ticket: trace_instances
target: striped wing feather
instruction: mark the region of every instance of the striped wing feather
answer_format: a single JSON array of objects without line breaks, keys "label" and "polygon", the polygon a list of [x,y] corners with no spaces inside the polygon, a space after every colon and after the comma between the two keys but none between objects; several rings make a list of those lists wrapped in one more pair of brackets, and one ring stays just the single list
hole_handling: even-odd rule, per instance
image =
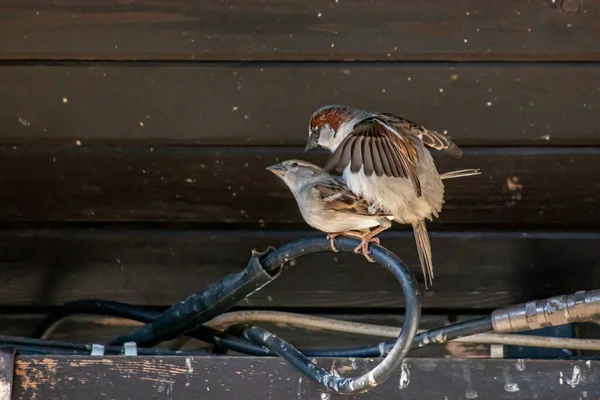
[{"label": "striped wing feather", "polygon": [[398,128],[398,129],[418,137],[424,144],[437,150],[442,150],[456,158],[460,158],[462,155],[462,151],[459,146],[454,143],[445,135],[429,129],[422,125],[388,113],[381,113],[381,117],[388,121],[390,125]]},{"label": "striped wing feather", "polygon": [[421,187],[416,168],[418,159],[417,152],[411,140],[404,131],[395,129],[386,120],[376,117],[371,117],[361,121],[354,126],[354,131],[347,136],[332,154],[324,168],[329,171],[335,170],[340,173],[350,164],[350,170],[356,173],[363,167],[366,176],[370,176],[374,173],[378,176],[384,176],[409,179],[414,187],[417,196],[422,196]]},{"label": "striped wing feather", "polygon": [[384,214],[377,210],[373,213],[369,212],[370,203],[354,194],[347,186],[338,182],[333,182],[329,183],[324,183],[316,184],[313,189],[317,191],[318,196],[322,199],[326,209],[344,213],[355,214],[369,216],[384,216]]}]

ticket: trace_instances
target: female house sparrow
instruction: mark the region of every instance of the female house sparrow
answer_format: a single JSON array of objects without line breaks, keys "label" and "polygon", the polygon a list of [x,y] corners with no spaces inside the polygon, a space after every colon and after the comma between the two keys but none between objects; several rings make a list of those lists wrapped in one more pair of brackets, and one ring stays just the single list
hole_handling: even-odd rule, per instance
[{"label": "female house sparrow", "polygon": [[[357,254],[360,249],[367,260],[373,262],[372,258],[368,256],[368,243],[379,243],[379,239],[373,237],[391,226],[391,217],[369,207],[371,204],[355,195],[341,180],[331,175],[321,168],[309,162],[298,160],[288,160],[266,168],[285,182],[295,197],[301,213],[307,224],[317,229],[327,233],[333,250],[337,251],[334,244],[334,237],[341,235],[357,237],[362,239],[361,244],[354,249]],[[372,231],[368,229],[373,227],[378,227]]]},{"label": "female house sparrow", "polygon": [[[447,152],[456,157],[463,155],[461,149],[446,137],[421,125],[391,114],[372,112],[341,105],[329,105],[317,110],[311,117],[306,151],[319,145],[333,152],[324,169],[328,171],[335,170],[342,173],[349,188],[357,195],[372,203],[374,207],[392,215],[398,223],[412,224],[426,286],[433,281],[433,268],[430,244],[424,220],[438,216],[444,202],[444,185],[431,156],[425,145]],[[465,170],[444,174],[445,179],[478,174],[478,170]]]}]

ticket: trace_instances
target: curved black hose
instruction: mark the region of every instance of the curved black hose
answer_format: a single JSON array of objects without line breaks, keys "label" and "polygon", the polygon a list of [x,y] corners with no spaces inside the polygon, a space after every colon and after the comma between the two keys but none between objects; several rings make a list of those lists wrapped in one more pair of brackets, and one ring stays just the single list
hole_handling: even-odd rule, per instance
[{"label": "curved black hose", "polygon": [[88,314],[108,316],[130,319],[140,322],[146,323],[152,321],[159,313],[158,311],[150,310],[146,308],[127,304],[113,301],[89,299],[78,300],[65,303],[60,306],[54,307],[38,325],[31,338],[41,338],[47,330],[51,328],[56,322],[71,315],[80,314]]},{"label": "curved black hose", "polygon": [[[64,354],[90,354],[93,345],[68,342],[54,340],[30,338],[2,335],[0,335],[0,346],[12,347],[32,351],[37,351],[37,354],[42,354],[46,349],[49,352],[56,352],[60,351]],[[210,355],[204,351],[181,351],[162,349],[154,349],[137,348],[138,355]],[[104,346],[105,354],[121,354],[124,348],[120,346]]]},{"label": "curved black hose", "polygon": [[[87,313],[107,315],[127,318],[147,323],[162,314],[160,312],[142,307],[115,302],[99,300],[84,300],[68,303],[51,312],[38,328],[34,337],[41,337],[46,330],[57,320],[72,314],[80,314]],[[299,255],[323,250],[324,238],[312,238],[290,243],[260,257],[260,264],[263,271],[272,276],[278,274],[283,264]],[[490,316],[482,319],[455,324],[419,334],[415,337],[412,348],[419,347],[431,343],[435,343],[438,337],[448,340],[458,337],[468,336],[473,334],[492,331]],[[269,356],[273,353],[244,339],[238,338],[232,335],[224,335],[218,331],[200,324],[195,331],[185,333],[189,336],[238,352],[256,356]],[[310,357],[381,357],[388,353],[393,346],[394,342],[383,342],[375,345],[341,349],[300,349],[303,354]],[[356,239],[340,238],[335,243],[347,240],[357,243]]]},{"label": "curved black hose", "polygon": [[[420,297],[417,284],[412,274],[399,257],[381,246],[375,245],[371,247],[371,257],[390,272],[400,283],[405,299],[405,316],[401,332],[389,353],[374,369],[358,377],[345,378],[334,375],[319,367],[291,345],[275,335],[260,327],[253,326],[244,330],[244,335],[255,343],[267,348],[290,363],[312,380],[324,386],[335,393],[347,394],[367,391],[385,381],[399,368],[408,352],[419,325],[420,319]],[[330,248],[329,241],[325,238],[315,238],[303,241],[302,254],[306,254]],[[293,243],[274,257],[272,265],[266,262],[262,265],[266,268],[286,260],[297,257]],[[339,250],[350,252],[360,243],[357,239],[343,237],[336,241],[336,246]]]},{"label": "curved black hose", "polygon": [[278,277],[280,269],[265,270],[259,261],[258,255],[253,255],[245,269],[238,273],[230,274],[218,280],[207,285],[200,291],[189,296],[184,300],[177,303],[155,318],[150,322],[126,334],[112,340],[109,344],[120,345],[131,340],[143,347],[152,347],[166,340],[181,336],[190,332],[201,328],[204,323],[232,308],[240,301],[263,287]]},{"label": "curved black hose", "polygon": [[[329,240],[322,236],[303,239],[288,244],[259,256],[253,256],[247,266],[242,272],[228,275],[221,279],[208,285],[200,291],[189,296],[184,300],[171,307],[152,321],[123,336],[114,339],[108,344],[119,345],[128,341],[135,341],[139,346],[151,347],[161,342],[186,334],[202,325],[209,320],[229,310],[239,301],[255,292],[278,277],[284,263],[299,256],[320,251],[330,251]],[[351,243],[356,247],[360,242],[355,238],[339,237],[335,243]]]},{"label": "curved black hose", "polygon": [[[79,300],[63,304],[49,313],[39,325],[32,336],[34,338],[41,338],[50,327],[59,320],[75,314],[92,314],[125,318],[141,322],[147,322],[158,316],[160,312],[142,307],[118,302],[101,300]],[[493,331],[491,316],[457,323],[416,334],[410,349],[419,348],[430,344],[441,343],[440,339],[448,340]],[[233,335],[224,335],[220,332],[205,326],[206,332],[200,329],[187,334],[188,336],[240,353],[256,356],[275,356],[275,354],[245,339],[239,338]],[[335,349],[299,349],[306,357],[322,357],[343,358],[347,357],[364,358],[382,357],[389,353],[394,343],[393,341],[387,341],[378,344],[358,347]]]},{"label": "curved black hose", "polygon": [[[411,350],[425,346],[430,344],[441,343],[461,337],[471,336],[479,333],[492,332],[493,328],[490,316],[480,318],[453,324],[423,332],[416,335],[411,345]],[[390,352],[395,342],[386,341],[373,345],[358,347],[339,349],[317,349],[313,350],[307,349],[302,350],[302,353],[309,357],[325,357],[338,358],[342,357],[367,358],[380,357],[384,356]]]},{"label": "curved black hose", "polygon": [[[46,327],[50,326],[59,319],[73,314],[90,313],[94,309],[98,315],[117,316],[134,320],[142,320],[145,313],[158,315],[158,311],[143,309],[137,306],[114,302],[97,300],[83,300],[66,303],[66,310],[49,315],[37,329],[37,337],[43,336]],[[411,345],[411,349],[419,348],[430,344],[441,343],[453,339],[493,331],[490,316],[449,325],[420,333],[416,335]],[[91,350],[90,345],[48,340],[44,340],[6,336],[0,336],[0,346],[5,345],[18,347],[19,351],[23,354],[89,354]],[[305,357],[357,358],[385,356],[393,346],[393,342],[383,342],[376,345],[339,349],[298,349]],[[220,346],[237,352],[255,356],[275,356],[276,354],[247,340],[232,336],[214,336],[215,343]],[[185,351],[175,351],[159,349],[151,349],[137,348],[140,355],[192,355],[197,353]],[[121,347],[105,347],[107,353],[119,354]],[[102,310],[103,305],[108,307]],[[205,337],[199,340],[209,339]]]},{"label": "curved black hose", "polygon": [[418,334],[412,344],[412,348],[418,348],[431,343],[444,343],[450,340],[462,337],[493,331],[492,319],[491,316],[487,316],[434,329]]},{"label": "curved black hose", "polygon": [[[150,322],[161,314],[161,312],[141,307],[113,301],[92,299],[88,300],[79,300],[66,303],[50,312],[37,327],[31,338],[41,338],[47,330],[51,328],[56,322],[71,315],[80,314],[92,314],[124,318],[146,323]],[[232,347],[239,352],[247,352],[252,355],[262,356],[269,355],[264,349],[254,345],[246,340],[238,338],[232,335],[228,335],[208,326],[202,325],[195,330],[187,334],[188,336],[214,345],[228,349]]]}]

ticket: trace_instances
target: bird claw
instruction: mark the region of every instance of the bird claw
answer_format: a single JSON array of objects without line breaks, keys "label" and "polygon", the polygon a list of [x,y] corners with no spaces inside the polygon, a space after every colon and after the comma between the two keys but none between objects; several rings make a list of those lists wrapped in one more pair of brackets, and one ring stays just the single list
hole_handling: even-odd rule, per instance
[{"label": "bird claw", "polygon": [[363,255],[369,262],[373,263],[376,261],[368,255],[372,252],[368,249],[369,245],[369,244],[373,243],[378,245],[381,243],[380,242],[379,238],[363,238],[360,244],[354,250],[355,254],[359,254],[361,250]]},{"label": "bird claw", "polygon": [[334,241],[335,238],[341,234],[328,234],[327,237],[328,238],[330,242],[330,246],[333,251],[335,252],[339,252],[339,251],[336,247]]}]

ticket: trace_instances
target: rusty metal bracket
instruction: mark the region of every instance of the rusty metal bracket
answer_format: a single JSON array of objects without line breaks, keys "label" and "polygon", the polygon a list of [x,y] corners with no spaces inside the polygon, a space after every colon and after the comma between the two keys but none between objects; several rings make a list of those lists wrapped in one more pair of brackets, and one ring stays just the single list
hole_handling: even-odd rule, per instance
[{"label": "rusty metal bracket", "polygon": [[15,348],[0,348],[0,400],[11,400],[12,396],[13,380],[14,369],[15,353]]}]

